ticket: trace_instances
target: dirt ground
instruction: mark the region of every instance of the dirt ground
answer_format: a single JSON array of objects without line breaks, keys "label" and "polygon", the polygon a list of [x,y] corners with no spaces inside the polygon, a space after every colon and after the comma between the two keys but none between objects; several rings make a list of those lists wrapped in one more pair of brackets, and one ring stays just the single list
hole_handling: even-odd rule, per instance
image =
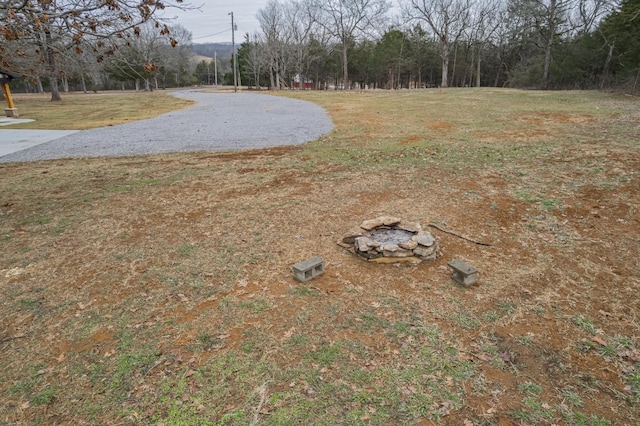
[{"label": "dirt ground", "polygon": [[[417,133],[393,131],[394,148],[342,150],[352,140],[341,120],[349,121],[348,109],[333,99],[337,132],[309,146],[231,153],[178,154],[139,158],[68,160],[0,165],[0,293],[0,424],[406,424],[507,425],[516,424],[637,425],[640,421],[640,261],[640,172],[638,104],[622,99],[622,113],[574,114],[545,107],[524,113],[507,113],[493,121],[504,127],[473,130],[473,144],[458,142],[450,152]],[[420,223],[436,237],[441,248],[436,262],[416,265],[381,265],[364,262],[335,243],[355,225],[385,214]],[[290,266],[312,256],[323,257],[327,272],[306,284],[293,280]],[[479,269],[479,282],[467,289],[453,283],[447,262],[457,257]],[[439,116],[425,126],[440,138],[459,137],[460,124]],[[431,223],[489,245],[480,245],[432,227]],[[372,113],[370,132],[386,137]]]}]

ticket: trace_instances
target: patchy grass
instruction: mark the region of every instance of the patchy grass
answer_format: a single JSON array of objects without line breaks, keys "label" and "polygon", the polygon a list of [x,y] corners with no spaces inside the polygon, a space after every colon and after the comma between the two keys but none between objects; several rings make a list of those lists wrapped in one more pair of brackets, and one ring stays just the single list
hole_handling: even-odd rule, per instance
[{"label": "patchy grass", "polygon": [[136,92],[70,93],[62,93],[62,102],[50,102],[50,94],[36,95],[14,94],[14,100],[20,112],[20,118],[34,119],[34,122],[12,125],[11,129],[84,130],[97,127],[111,126],[154,117],[161,114],[190,106],[194,102],[174,97],[166,92],[159,92]]},{"label": "patchy grass", "polygon": [[[303,146],[234,153],[193,153],[132,158],[59,160],[0,166],[0,423],[14,424],[356,424],[632,424],[640,422],[640,320],[635,306],[640,285],[637,261],[640,150],[638,101],[604,93],[454,89],[367,93],[299,92],[286,94],[324,104],[337,126],[331,134]],[[442,251],[435,263],[419,265],[370,265],[335,244],[345,232],[367,219],[385,214],[444,227],[492,245],[484,247],[433,229]],[[462,258],[479,269],[479,284],[465,289],[452,283],[447,261]],[[325,274],[301,284],[293,279],[290,266],[315,254],[325,259]],[[56,118],[62,129],[70,111],[65,99]],[[86,105],[85,126],[100,123]]]}]

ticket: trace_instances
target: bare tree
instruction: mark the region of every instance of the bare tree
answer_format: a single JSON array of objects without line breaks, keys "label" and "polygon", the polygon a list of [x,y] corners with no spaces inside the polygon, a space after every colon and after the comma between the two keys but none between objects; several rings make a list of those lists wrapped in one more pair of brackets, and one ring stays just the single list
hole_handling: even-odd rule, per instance
[{"label": "bare tree", "polygon": [[572,26],[581,32],[586,33],[593,31],[596,26],[604,16],[612,12],[619,2],[616,0],[576,0],[571,12],[571,18]]},{"label": "bare tree", "polygon": [[309,54],[309,43],[315,23],[311,1],[307,0],[298,1],[294,0],[289,3],[285,9],[285,20],[289,29],[292,46],[292,52],[295,70],[300,81],[300,88],[304,88],[304,83],[306,76],[305,64]]},{"label": "bare tree", "polygon": [[185,74],[192,75],[195,70],[195,66],[192,60],[195,54],[192,48],[192,36],[191,32],[181,25],[170,26],[171,36],[177,41],[177,45],[167,42],[166,38],[161,38],[160,52],[158,65],[161,69],[163,77],[170,75],[174,77],[176,86],[181,86],[183,82],[183,77]]},{"label": "bare tree", "polygon": [[264,8],[259,10],[257,16],[263,35],[263,43],[268,60],[271,87],[280,90],[282,79],[286,69],[286,58],[283,51],[288,48],[289,33],[285,21],[284,12],[285,6],[276,0],[269,0]]},{"label": "bare tree", "polygon": [[254,32],[253,36],[246,32],[243,47],[246,51],[242,59],[244,61],[243,66],[243,70],[251,74],[253,78],[256,89],[260,90],[260,77],[262,70],[262,66],[267,62],[263,54],[264,46],[258,34]]},{"label": "bare tree", "polygon": [[475,87],[481,87],[481,67],[483,55],[483,51],[486,43],[490,40],[498,29],[500,24],[501,12],[503,9],[503,4],[502,0],[482,0],[477,3],[472,12],[471,21],[471,34],[470,32],[471,41],[475,46],[476,76]]},{"label": "bare tree", "polygon": [[[136,36],[139,32],[139,25],[151,20],[160,34],[170,36],[169,27],[156,17],[158,12],[168,7],[184,9],[190,8],[189,4],[183,4],[183,0],[105,0],[101,1],[89,0],[0,0],[0,15],[3,29],[0,33],[7,41],[27,40],[40,47],[36,52],[46,66],[52,93],[52,101],[60,100],[58,85],[59,69],[56,57],[71,50],[82,53],[86,42],[90,42],[98,56],[111,54],[122,41]],[[7,60],[6,49],[3,42],[0,46],[0,65],[9,68],[14,68]],[[174,38],[171,43],[177,43]]]},{"label": "bare tree", "polygon": [[409,0],[409,2],[403,4],[403,11],[409,18],[426,22],[429,27],[437,38],[440,44],[441,49],[440,54],[442,61],[442,72],[441,87],[448,87],[449,62],[452,48],[469,28],[471,18],[472,0]]},{"label": "bare tree", "polygon": [[151,79],[157,76],[159,69],[163,39],[159,34],[155,33],[149,25],[145,25],[140,28],[138,36],[124,45],[116,49],[114,53],[107,59],[107,67],[108,73],[122,81],[133,80],[136,84],[136,90],[139,90],[139,85],[141,79],[144,83],[144,90],[148,91],[152,90],[151,83]]},{"label": "bare tree", "polygon": [[343,84],[345,88],[349,87],[348,68],[348,47],[358,36],[382,28],[391,4],[384,0],[315,0],[314,5],[317,23],[340,42],[342,46]]}]

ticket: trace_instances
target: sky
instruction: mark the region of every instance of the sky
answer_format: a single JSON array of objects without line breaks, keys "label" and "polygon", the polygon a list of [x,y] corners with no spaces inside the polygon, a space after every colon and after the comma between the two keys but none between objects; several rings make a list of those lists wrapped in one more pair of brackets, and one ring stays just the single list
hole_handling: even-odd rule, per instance
[{"label": "sky", "polygon": [[170,25],[180,24],[192,33],[192,43],[231,42],[231,17],[228,13],[233,12],[235,22],[237,29],[235,34],[236,42],[243,42],[245,32],[252,34],[259,30],[259,24],[256,18],[257,11],[266,5],[268,0],[237,0],[233,1],[207,0],[187,0],[194,6],[200,6],[200,10],[180,11],[176,9],[165,9],[165,18],[176,18]]},{"label": "sky", "polygon": [[[252,34],[259,31],[260,27],[256,15],[258,10],[265,7],[269,0],[185,0],[195,6],[200,6],[200,10],[181,11],[176,9],[166,9],[163,17],[176,19],[171,21],[170,25],[180,24],[192,33],[192,43],[212,43],[231,42],[231,17],[228,13],[233,12],[235,22],[237,29],[235,36],[237,43],[241,43],[246,33]],[[397,4],[397,0],[391,3]]]}]

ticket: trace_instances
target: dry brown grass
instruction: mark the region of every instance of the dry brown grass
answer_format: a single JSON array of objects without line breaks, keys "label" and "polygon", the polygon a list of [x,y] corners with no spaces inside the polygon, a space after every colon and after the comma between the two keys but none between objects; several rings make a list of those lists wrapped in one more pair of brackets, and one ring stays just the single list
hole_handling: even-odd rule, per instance
[{"label": "dry brown grass", "polygon": [[[640,421],[640,338],[638,258],[640,187],[639,122],[638,102],[602,93],[453,90],[447,91],[290,94],[324,104],[337,124],[333,133],[305,146],[236,153],[200,153],[131,158],[51,161],[0,165],[0,287],[3,297],[0,307],[0,422],[15,424],[138,424],[371,424],[633,424]],[[433,229],[442,249],[437,262],[415,266],[370,265],[335,245],[342,234],[365,219],[385,214],[441,225],[492,244],[486,248]],[[463,259],[480,269],[479,285],[463,289],[452,283],[446,263],[453,258]],[[326,259],[326,274],[304,285],[293,280],[290,266],[313,255]]]},{"label": "dry brown grass", "polygon": [[82,93],[62,93],[62,102],[51,102],[49,94],[37,95],[16,94],[14,100],[19,110],[20,118],[27,118],[36,120],[35,122],[13,125],[12,129],[82,130],[91,128],[115,125],[154,117],[163,113],[172,111],[192,105],[192,101],[179,99],[165,92],[120,92]]}]

